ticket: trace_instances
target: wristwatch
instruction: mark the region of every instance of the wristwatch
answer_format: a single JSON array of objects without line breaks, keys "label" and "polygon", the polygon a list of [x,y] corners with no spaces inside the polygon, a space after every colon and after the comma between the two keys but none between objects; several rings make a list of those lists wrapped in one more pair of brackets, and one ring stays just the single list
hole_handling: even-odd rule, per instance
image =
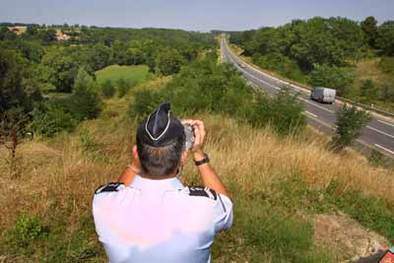
[{"label": "wristwatch", "polygon": [[195,165],[198,166],[203,165],[201,164],[209,163],[209,161],[210,161],[208,156],[205,152],[204,154],[204,158],[203,159],[198,161],[194,160]]}]

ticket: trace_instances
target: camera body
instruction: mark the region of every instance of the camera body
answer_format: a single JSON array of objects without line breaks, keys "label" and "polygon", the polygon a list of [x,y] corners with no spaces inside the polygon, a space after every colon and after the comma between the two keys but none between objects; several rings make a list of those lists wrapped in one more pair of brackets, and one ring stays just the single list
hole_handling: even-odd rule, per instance
[{"label": "camera body", "polygon": [[195,139],[194,129],[190,124],[184,123],[183,123],[185,135],[185,148],[186,150],[190,150],[193,146]]}]

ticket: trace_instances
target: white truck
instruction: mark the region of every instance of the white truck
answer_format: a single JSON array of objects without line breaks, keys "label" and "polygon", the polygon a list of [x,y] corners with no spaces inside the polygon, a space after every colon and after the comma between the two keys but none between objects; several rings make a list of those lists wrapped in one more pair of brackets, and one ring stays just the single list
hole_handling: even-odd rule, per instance
[{"label": "white truck", "polygon": [[312,91],[311,92],[311,99],[322,103],[329,103],[331,104],[335,102],[336,92],[336,91],[337,90],[328,88],[322,87],[314,87]]}]

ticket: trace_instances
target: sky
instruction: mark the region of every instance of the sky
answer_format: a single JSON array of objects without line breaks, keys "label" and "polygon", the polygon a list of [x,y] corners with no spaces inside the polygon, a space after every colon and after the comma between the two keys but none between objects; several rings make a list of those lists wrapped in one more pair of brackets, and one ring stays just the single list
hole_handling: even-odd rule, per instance
[{"label": "sky", "polygon": [[388,20],[394,20],[394,0],[259,0],[141,0],[0,0],[0,22],[15,22],[49,24],[72,24],[139,28],[146,27],[177,28],[196,31],[209,31],[213,29],[228,30],[242,30],[258,28],[264,26],[276,26],[284,24],[294,19],[305,19],[316,16],[328,17],[335,16],[346,17],[360,21],[366,17],[372,15],[381,23]]}]

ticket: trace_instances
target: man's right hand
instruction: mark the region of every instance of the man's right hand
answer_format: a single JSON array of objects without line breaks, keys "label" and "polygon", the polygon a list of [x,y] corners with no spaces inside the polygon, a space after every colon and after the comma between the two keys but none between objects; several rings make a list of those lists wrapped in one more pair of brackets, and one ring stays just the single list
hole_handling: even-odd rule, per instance
[{"label": "man's right hand", "polygon": [[205,141],[205,137],[206,133],[205,128],[203,121],[199,120],[186,120],[185,122],[189,124],[193,127],[194,133],[195,138],[194,143],[191,149],[192,152],[195,160],[199,160],[205,158],[204,154],[203,147]]}]

